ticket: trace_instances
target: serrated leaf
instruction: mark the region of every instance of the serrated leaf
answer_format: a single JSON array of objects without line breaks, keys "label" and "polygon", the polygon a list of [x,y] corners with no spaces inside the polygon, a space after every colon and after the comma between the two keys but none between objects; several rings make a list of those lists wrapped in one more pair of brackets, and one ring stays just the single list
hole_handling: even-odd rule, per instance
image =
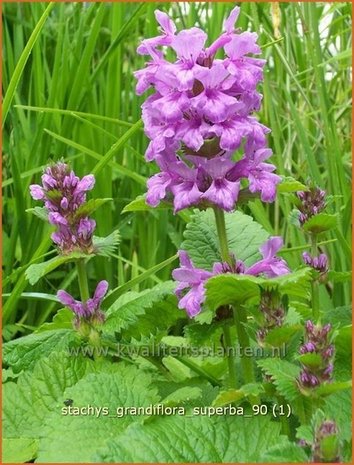
[{"label": "serrated leaf", "polygon": [[25,273],[26,279],[28,279],[31,285],[36,284],[40,279],[56,269],[60,266],[66,263],[76,260],[80,258],[89,258],[92,256],[78,252],[74,252],[66,255],[60,255],[56,256],[49,260],[38,264],[33,264],[28,267]]},{"label": "serrated leaf", "polygon": [[14,373],[18,373],[23,370],[32,370],[35,365],[41,358],[46,357],[53,352],[65,350],[70,346],[79,346],[80,340],[77,332],[69,329],[63,329],[48,332],[34,333],[11,341],[3,344],[3,363],[13,369]]},{"label": "serrated leaf", "polygon": [[212,345],[216,347],[220,341],[220,337],[223,331],[222,327],[223,323],[221,321],[220,323],[206,324],[200,324],[196,323],[185,326],[184,331],[185,335],[187,339],[192,345],[199,346],[208,346]]},{"label": "serrated leaf", "polygon": [[34,439],[39,438],[43,431],[43,425],[50,411],[55,410],[59,411],[64,399],[63,394],[66,387],[73,385],[88,372],[94,369],[93,361],[79,357],[72,357],[64,352],[55,352],[48,357],[42,359],[36,364],[32,373],[26,372],[19,377],[17,383],[9,382],[4,384],[3,389],[3,437],[8,438],[27,438]]},{"label": "serrated leaf", "polygon": [[140,195],[134,200],[127,204],[122,211],[122,213],[141,211],[161,210],[162,209],[171,209],[173,208],[173,204],[165,201],[161,201],[159,205],[156,207],[152,207],[146,203],[146,195]]},{"label": "serrated leaf", "polygon": [[352,271],[338,271],[330,270],[327,275],[329,281],[331,281],[335,283],[350,282],[352,279]]},{"label": "serrated leaf", "polygon": [[296,444],[292,443],[288,440],[284,440],[283,443],[270,447],[262,457],[261,463],[309,463],[309,458],[303,448]]},{"label": "serrated leaf", "polygon": [[305,191],[309,190],[308,187],[297,180],[289,176],[287,177],[283,176],[282,179],[281,183],[277,185],[277,192],[280,193],[288,193],[300,191]]},{"label": "serrated leaf", "polygon": [[245,303],[251,299],[260,300],[260,288],[255,277],[247,275],[226,274],[215,276],[208,280],[205,286],[206,288],[206,304],[213,310],[215,310],[221,306],[226,305],[230,305],[240,303]]},{"label": "serrated leaf", "polygon": [[348,390],[339,391],[331,395],[327,398],[325,398],[325,404],[321,408],[325,414],[327,418],[335,420],[337,425],[339,429],[341,438],[346,441],[351,441],[352,435],[352,394],[351,390],[347,389]]},{"label": "serrated leaf", "polygon": [[26,212],[31,213],[36,216],[42,220],[46,222],[48,222],[48,211],[46,208],[36,206],[38,207],[31,208],[26,210]]},{"label": "serrated leaf", "polygon": [[177,301],[173,293],[175,287],[175,283],[169,281],[141,292],[137,292],[131,291],[119,297],[113,305],[108,310],[104,330],[111,334],[118,332],[122,333],[126,337],[139,339],[143,335],[148,336],[152,334],[156,334],[161,330],[166,330],[178,320],[185,318],[185,313],[177,308]]},{"label": "serrated leaf", "polygon": [[102,238],[101,237],[93,236],[93,243],[95,254],[106,257],[110,257],[114,252],[120,241],[120,235],[118,230],[116,230],[106,237]]},{"label": "serrated leaf", "polygon": [[39,327],[34,333],[40,333],[44,331],[50,331],[62,329],[72,329],[73,325],[73,321],[74,315],[72,311],[67,308],[62,308],[55,314],[51,322],[46,322]]},{"label": "serrated leaf", "polygon": [[23,463],[32,461],[36,456],[37,451],[38,447],[38,440],[34,439],[22,438],[4,438],[2,444],[2,463]]},{"label": "serrated leaf", "polygon": [[338,214],[332,214],[320,213],[313,216],[303,224],[303,228],[305,231],[314,233],[318,234],[336,228],[338,223]]},{"label": "serrated leaf", "polygon": [[270,359],[265,359],[257,361],[257,365],[264,370],[266,374],[271,376],[274,383],[277,388],[278,392],[285,397],[285,399],[291,402],[296,399],[299,395],[299,391],[297,387],[296,380],[300,372],[300,368],[297,366],[284,360],[272,358]]},{"label": "serrated leaf", "polygon": [[[213,211],[210,209],[206,211],[195,211],[184,233],[185,239],[181,245],[181,249],[186,250],[190,257],[196,267],[211,270],[215,262],[221,261],[219,243]],[[268,233],[257,223],[251,217],[240,212],[236,211],[225,215],[225,219],[228,242],[230,252],[234,253],[237,258],[244,261],[247,266],[251,265],[260,257],[259,248],[268,238]]]},{"label": "serrated leaf", "polygon": [[89,406],[107,408],[107,414],[77,415],[62,415],[62,407],[54,409],[48,415],[44,426],[41,432],[41,438],[38,455],[38,462],[52,463],[58,461],[58,451],[60,451],[60,460],[64,462],[79,463],[77,462],[91,463],[94,455],[100,448],[104,447],[108,440],[119,436],[129,424],[145,416],[126,414],[122,411],[117,412],[117,408],[121,409],[125,407],[146,407],[156,404],[159,400],[156,388],[152,386],[153,379],[151,375],[131,365],[127,366],[123,362],[106,368],[106,372],[92,373],[84,377],[73,386],[65,390],[62,397],[73,399],[73,407],[85,407]]},{"label": "serrated leaf", "polygon": [[74,218],[77,219],[84,217],[89,216],[96,210],[106,203],[113,200],[112,198],[108,198],[98,199],[94,198],[89,200],[83,204],[75,211]]},{"label": "serrated leaf", "polygon": [[111,440],[107,448],[95,457],[96,461],[128,463],[209,463],[241,463],[258,462],[267,449],[280,441],[280,425],[266,418],[255,417],[250,420],[243,417],[220,416],[206,417],[196,415],[192,417],[177,416],[171,417],[159,417],[145,425],[136,424],[132,425],[121,435]]}]

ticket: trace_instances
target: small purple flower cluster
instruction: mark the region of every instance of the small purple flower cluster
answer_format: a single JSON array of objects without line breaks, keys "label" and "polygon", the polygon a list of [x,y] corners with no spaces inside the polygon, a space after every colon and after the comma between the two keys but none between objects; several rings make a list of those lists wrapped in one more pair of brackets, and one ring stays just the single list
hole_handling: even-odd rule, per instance
[{"label": "small purple flower cluster", "polygon": [[312,446],[312,458],[313,462],[318,463],[341,463],[340,450],[340,443],[338,435],[339,431],[336,422],[332,420],[325,420],[316,428],[315,433],[314,442]]},{"label": "small purple flower cluster", "polygon": [[[136,93],[141,94],[151,87],[156,91],[147,99],[141,108],[146,132],[151,141],[146,152],[147,161],[155,160],[161,171],[148,180],[147,203],[154,207],[169,195],[173,195],[175,212],[191,206],[217,206],[227,211],[232,211],[238,198],[242,179],[248,179],[248,188],[251,193],[259,193],[263,202],[273,202],[276,194],[276,186],[280,181],[280,177],[273,173],[275,166],[265,162],[273,152],[266,147],[266,135],[270,130],[258,122],[252,113],[259,110],[262,96],[256,90],[258,84],[263,78],[263,68],[265,61],[247,55],[261,53],[255,32],[240,32],[233,27],[239,13],[239,8],[235,7],[228,18],[224,21],[223,32],[209,47],[205,47],[207,36],[201,29],[194,27],[176,33],[176,26],[168,16],[159,10],[155,12],[156,18],[161,27],[161,35],[143,40],[137,51],[143,55],[150,55],[151,59],[145,68],[134,73],[138,81]],[[165,59],[161,46],[170,47],[176,56],[175,62],[171,63]],[[223,59],[215,58],[216,53],[222,49],[225,54]],[[234,160],[233,152],[240,149],[239,160]]]},{"label": "small purple flower cluster", "polygon": [[303,225],[308,219],[324,210],[326,203],[325,198],[326,194],[324,190],[323,190],[318,187],[313,187],[306,191],[301,191],[297,192],[297,196],[301,203],[297,206],[300,212],[299,219],[300,224]]},{"label": "small purple flower cluster", "polygon": [[308,252],[304,252],[302,255],[303,260],[304,264],[310,267],[311,267],[320,273],[323,274],[327,273],[328,269],[328,259],[327,255],[323,253],[316,257],[316,256],[312,257]]},{"label": "small purple flower cluster", "polygon": [[285,311],[280,298],[280,294],[273,290],[262,291],[260,306],[259,308],[262,313],[264,317],[264,323],[262,328],[257,331],[257,339],[261,344],[270,330],[277,327],[281,327],[283,324],[285,315]]},{"label": "small purple flower cluster", "polygon": [[[241,260],[237,261],[233,259],[231,264],[223,262],[219,262],[215,263],[211,272],[199,268],[195,268],[186,251],[180,250],[179,255],[181,267],[173,270],[173,278],[179,282],[175,292],[179,300],[179,308],[185,309],[190,317],[196,316],[201,310],[201,306],[205,299],[205,284],[207,280],[213,276],[225,273],[245,274],[257,276],[264,275],[270,278],[289,273],[289,269],[286,263],[283,259],[276,256],[277,251],[281,248],[283,243],[281,237],[271,237],[266,243],[261,246],[260,251],[263,258],[248,268]],[[187,293],[184,292],[188,289]]]},{"label": "small purple flower cluster", "polygon": [[97,322],[103,322],[105,318],[104,313],[100,310],[100,306],[103,299],[108,289],[108,281],[103,280],[98,283],[93,298],[88,299],[86,302],[77,301],[69,294],[65,290],[60,290],[57,292],[57,296],[60,302],[64,305],[71,309],[74,313],[76,317],[75,324],[78,325],[81,318],[85,319],[86,321]]},{"label": "small purple flower cluster", "polygon": [[66,254],[76,250],[88,253],[92,252],[92,237],[96,224],[94,220],[87,217],[84,211],[80,214],[80,209],[86,201],[86,192],[92,189],[95,183],[95,179],[93,175],[84,176],[81,180],[71,169],[67,163],[59,162],[46,168],[45,172],[42,176],[42,186],[38,185],[30,185],[30,191],[33,199],[44,201],[44,205],[48,213],[48,218],[49,222],[57,227],[57,231],[52,234],[52,240],[58,247],[61,253]]},{"label": "small purple flower cluster", "polygon": [[320,355],[320,361],[318,365],[312,363],[310,364],[302,363],[302,370],[299,377],[300,385],[305,388],[314,388],[325,382],[331,381],[333,370],[334,345],[329,342],[329,333],[331,329],[331,325],[327,324],[324,326],[314,325],[312,321],[308,320],[305,326],[306,333],[305,342],[300,348],[300,354],[306,354],[311,353]]}]

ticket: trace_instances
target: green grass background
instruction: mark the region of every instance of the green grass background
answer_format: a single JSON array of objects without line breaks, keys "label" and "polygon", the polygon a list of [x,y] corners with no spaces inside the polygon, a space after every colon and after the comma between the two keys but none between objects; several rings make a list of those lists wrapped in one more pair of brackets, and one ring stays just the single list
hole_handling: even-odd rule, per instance
[{"label": "green grass background", "polygon": [[[142,67],[146,59],[136,54],[136,48],[141,39],[158,33],[153,11],[158,7],[171,14],[179,28],[198,26],[206,30],[213,41],[220,32],[223,19],[236,3],[158,3],[3,3],[3,232],[4,336],[6,340],[33,329],[51,317],[59,305],[50,299],[60,287],[77,293],[74,267],[70,265],[53,272],[35,286],[30,286],[23,275],[27,267],[53,255],[49,227],[25,210],[36,205],[29,195],[29,184],[39,182],[41,171],[50,159],[69,159],[80,176],[93,171],[98,178],[92,195],[96,197],[113,197],[113,202],[104,205],[95,215],[100,236],[106,235],[118,227],[123,239],[113,259],[96,258],[89,263],[91,289],[99,279],[107,278],[112,290],[175,254],[184,229],[185,217],[175,216],[168,210],[121,214],[123,207],[145,191],[146,178],[155,171],[154,165],[145,163],[143,156],[148,141],[139,122],[143,97],[136,97],[133,71]],[[332,210],[340,213],[341,221],[336,230],[323,239],[329,242],[323,247],[330,255],[331,267],[339,271],[350,270],[351,185],[351,3],[256,3],[242,2],[238,27],[258,32],[264,55],[268,60],[262,92],[264,97],[259,120],[273,130],[269,138],[279,174],[293,177],[303,182],[313,181],[333,195]],[[293,204],[291,196],[282,194],[273,205],[264,205],[259,201],[251,203],[244,208],[272,234],[283,234],[287,250],[282,253],[293,267],[300,264],[301,248],[307,241],[288,220]],[[323,287],[321,291],[321,306],[327,308],[348,304],[350,296],[348,284],[338,284],[332,291]],[[169,278],[174,262],[138,285],[143,288]]]}]

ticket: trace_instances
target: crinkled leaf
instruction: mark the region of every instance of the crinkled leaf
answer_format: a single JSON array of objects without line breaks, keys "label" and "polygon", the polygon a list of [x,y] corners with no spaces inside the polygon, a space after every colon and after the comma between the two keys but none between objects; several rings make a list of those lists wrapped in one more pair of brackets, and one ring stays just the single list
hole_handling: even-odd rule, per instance
[{"label": "crinkled leaf", "polygon": [[116,411],[118,407],[145,407],[156,404],[159,400],[156,388],[152,386],[153,379],[151,375],[131,365],[127,366],[122,363],[106,368],[106,372],[92,373],[84,377],[75,385],[65,390],[63,397],[73,399],[73,407],[85,407],[89,405],[99,407],[107,407],[107,415],[62,415],[62,404],[48,415],[44,426],[42,430],[38,456],[38,462],[52,463],[58,461],[58,451],[60,451],[60,462],[76,462],[91,463],[94,454],[110,440],[118,436],[131,423],[142,418],[141,416],[125,415],[119,418]]},{"label": "crinkled leaf", "polygon": [[254,299],[259,302],[260,296],[260,290],[255,277],[247,275],[226,274],[224,275],[218,275],[209,279],[206,284],[206,304],[213,310],[215,310],[221,306],[247,302],[247,300]]},{"label": "crinkled leaf", "polygon": [[3,363],[12,368],[16,374],[23,370],[32,370],[37,361],[44,357],[48,357],[49,354],[56,351],[61,351],[73,346],[79,346],[80,342],[79,336],[75,331],[68,329],[58,329],[60,330],[49,331],[38,333],[34,333],[8,342],[3,345]]},{"label": "crinkled leaf", "polygon": [[62,308],[55,314],[51,322],[46,322],[39,327],[35,332],[38,333],[45,331],[51,331],[61,329],[72,329],[73,325],[72,321],[74,316],[72,310],[66,308]]},{"label": "crinkled leaf", "polygon": [[271,422],[268,418],[255,417],[251,419],[234,416],[219,416],[209,417],[195,416],[191,417],[176,416],[172,417],[160,417],[155,420],[143,425],[137,424],[132,425],[119,436],[110,441],[107,448],[95,457],[99,461],[107,462],[154,463],[227,463],[258,462],[267,449],[279,442],[280,438],[280,423]]},{"label": "crinkled leaf", "polygon": [[[210,209],[206,211],[195,211],[191,221],[187,225],[184,235],[185,239],[180,248],[186,250],[196,267],[211,270],[214,263],[221,261],[219,243],[213,211]],[[230,252],[234,253],[237,258],[243,260],[248,266],[252,264],[260,257],[259,248],[268,238],[268,233],[257,223],[251,217],[240,212],[236,211],[225,215],[226,228]]]},{"label": "crinkled leaf", "polygon": [[289,342],[289,340],[296,336],[304,330],[301,325],[293,325],[289,326],[278,327],[273,329],[269,331],[265,338],[265,342],[270,345],[275,347],[279,347],[285,343]]},{"label": "crinkled leaf", "polygon": [[322,358],[320,354],[314,353],[305,353],[307,354],[302,354],[297,357],[300,363],[302,363],[312,369],[316,369],[322,365]]},{"label": "crinkled leaf", "polygon": [[303,448],[298,445],[287,440],[285,440],[280,444],[270,447],[262,457],[262,463],[309,463],[309,458]]},{"label": "crinkled leaf", "polygon": [[318,387],[315,391],[318,396],[323,397],[324,397],[337,392],[349,389],[352,387],[352,382],[353,381],[349,380],[347,381],[337,382],[327,383],[323,385]]},{"label": "crinkled leaf", "polygon": [[262,384],[256,383],[252,383],[244,385],[239,389],[230,389],[226,391],[221,391],[218,395],[213,402],[213,406],[224,406],[236,402],[243,400],[249,396],[256,396],[260,394],[264,390]]},{"label": "crinkled leaf", "polygon": [[198,387],[185,387],[178,389],[169,395],[160,402],[166,406],[171,406],[188,405],[191,401],[202,398],[202,390]]}]

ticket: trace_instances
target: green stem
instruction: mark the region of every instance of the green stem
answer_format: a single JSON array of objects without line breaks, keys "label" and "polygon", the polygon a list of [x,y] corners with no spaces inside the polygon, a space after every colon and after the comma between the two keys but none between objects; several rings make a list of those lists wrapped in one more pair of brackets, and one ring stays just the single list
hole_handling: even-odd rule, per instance
[{"label": "green stem", "polygon": [[228,246],[227,236],[226,231],[225,216],[223,210],[220,209],[216,207],[214,207],[214,211],[217,229],[218,236],[220,245],[220,251],[222,260],[228,263],[230,262],[230,256]]},{"label": "green stem", "polygon": [[240,306],[234,309],[234,319],[235,323],[240,347],[241,359],[241,365],[244,379],[245,383],[251,383],[255,382],[254,371],[253,366],[253,362],[251,358],[245,355],[245,348],[250,348],[250,343],[249,338],[244,325],[247,324],[247,317],[245,312],[243,308]]},{"label": "green stem", "polygon": [[[314,320],[318,323],[320,319],[320,315],[319,294],[319,284],[317,280],[313,280],[311,284],[312,298],[312,307]],[[311,249],[312,255],[313,257],[317,256],[317,236],[314,232],[311,236]]]},{"label": "green stem", "polygon": [[80,290],[81,300],[83,303],[87,301],[90,297],[88,283],[87,274],[85,266],[85,261],[82,257],[76,261],[78,276],[79,286]]},{"label": "green stem", "polygon": [[237,385],[236,363],[235,348],[232,343],[231,338],[231,334],[230,327],[226,324],[223,328],[225,347],[227,355],[228,366],[229,372],[229,381],[230,387],[235,388]]}]

